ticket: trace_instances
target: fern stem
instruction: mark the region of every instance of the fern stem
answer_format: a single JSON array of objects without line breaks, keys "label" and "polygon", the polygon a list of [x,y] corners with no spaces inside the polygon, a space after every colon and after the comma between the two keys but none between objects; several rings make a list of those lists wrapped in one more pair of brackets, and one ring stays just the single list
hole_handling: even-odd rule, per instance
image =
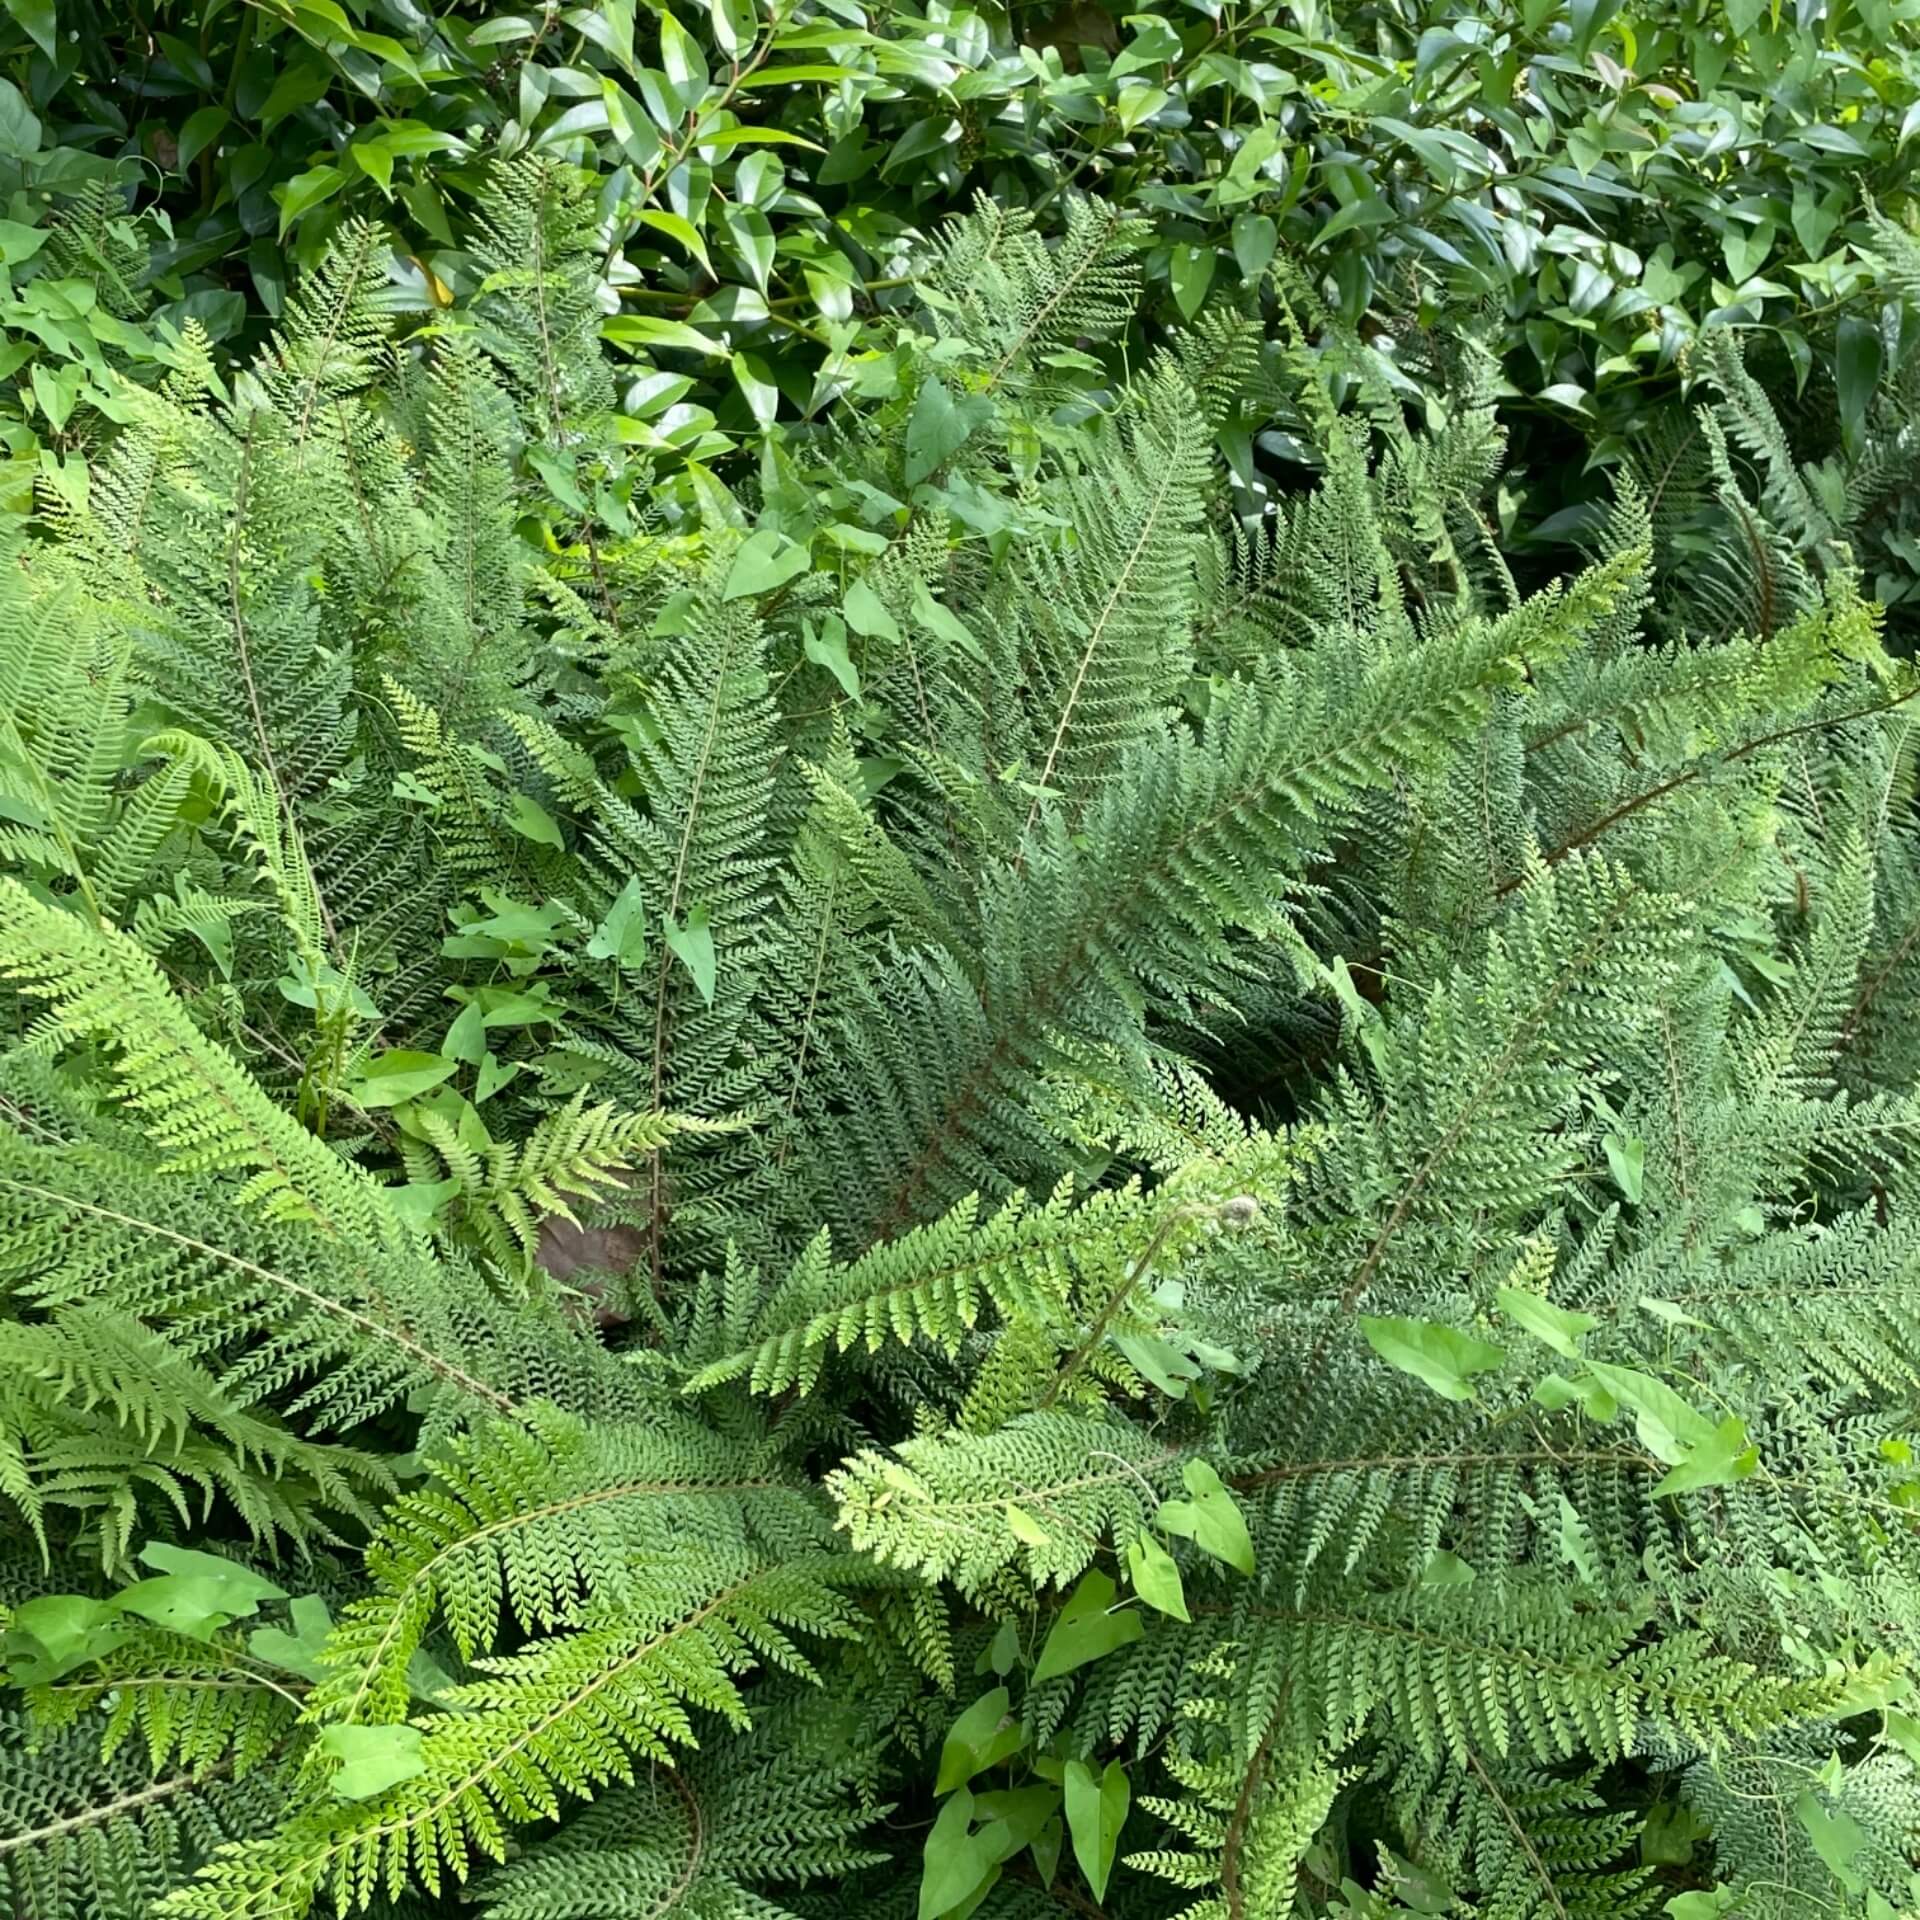
[{"label": "fern stem", "polygon": [[1496,1806],[1524,1853],[1558,1920],[1569,1920],[1568,1912],[1550,1873],[1531,1837],[1472,1749],[1468,1748],[1464,1753],[1469,1767]]},{"label": "fern stem", "polygon": [[1050,1410],[1076,1374],[1097,1349],[1120,1310],[1177,1226],[1215,1210],[1209,1207],[1189,1205],[1172,1210],[1156,1230],[1136,1264],[1114,1290],[1089,1327],[1088,1332],[1057,1373],[1037,1407],[1042,1411]]},{"label": "fern stem", "polygon": [[50,1842],[79,1831],[124,1817],[129,1813],[189,1791],[230,1772],[234,1763],[230,1760],[192,1774],[178,1775],[101,1805],[0,1840],[0,1856]]},{"label": "fern stem", "polygon": [[460,1368],[403,1329],[381,1321],[305,1285],[286,1274],[264,1267],[227,1249],[159,1224],[31,1183],[0,1175],[0,1187],[52,1202],[61,1207],[149,1234],[247,1273],[354,1326],[404,1349],[419,1365],[508,1417],[517,1417],[519,1409],[510,1398]]}]

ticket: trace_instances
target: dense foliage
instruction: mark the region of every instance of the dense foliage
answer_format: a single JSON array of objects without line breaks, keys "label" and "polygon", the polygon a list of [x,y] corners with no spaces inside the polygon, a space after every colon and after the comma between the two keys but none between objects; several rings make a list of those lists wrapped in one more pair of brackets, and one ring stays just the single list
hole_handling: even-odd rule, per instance
[{"label": "dense foliage", "polygon": [[19,40],[0,107],[17,501],[0,591],[0,1907],[23,1920],[296,1920],[310,1912],[634,1920],[1315,1920],[1893,1917],[1920,1907],[1920,1470],[1915,1467],[1920,860],[1909,640],[1920,246],[1905,224],[1915,60],[1901,8],[1245,11],[1020,14],[479,9],[5,2]]},{"label": "dense foliage", "polygon": [[[1299,262],[1347,324],[1389,338],[1474,328],[1493,354],[1512,455],[1492,507],[1505,540],[1555,567],[1603,521],[1616,471],[1665,472],[1687,430],[1688,349],[1711,326],[1745,331],[1789,413],[1799,457],[1857,459],[1869,416],[1911,378],[1914,333],[1875,209],[1905,221],[1920,130],[1914,0],[1715,0],[1319,0],[1287,10],[1200,0],[1129,14],[1117,0],[1015,0],[1010,7],[734,0],[426,9],[408,0],[8,0],[0,17],[0,265],[11,273],[13,419],[1,417],[16,502],[38,474],[78,487],[78,453],[111,428],[93,371],[155,368],[149,330],[194,320],[244,358],[280,316],[290,281],[350,218],[377,220],[395,247],[388,304],[427,317],[469,296],[486,268],[475,220],[492,160],[534,150],[595,172],[608,340],[634,371],[620,404],[659,461],[722,459],[773,424],[811,419],[844,387],[840,355],[887,346],[920,249],[978,193],[1032,210],[1051,236],[1080,192],[1149,223],[1136,356],[1213,303],[1259,303],[1273,258]],[[1223,422],[1221,450],[1248,510],[1285,485],[1312,446],[1270,419]],[[50,205],[101,177],[118,182],[131,217],[91,223],[88,261],[40,240]],[[1901,518],[1861,561],[1882,601],[1904,601],[1920,571],[1919,532]]]}]

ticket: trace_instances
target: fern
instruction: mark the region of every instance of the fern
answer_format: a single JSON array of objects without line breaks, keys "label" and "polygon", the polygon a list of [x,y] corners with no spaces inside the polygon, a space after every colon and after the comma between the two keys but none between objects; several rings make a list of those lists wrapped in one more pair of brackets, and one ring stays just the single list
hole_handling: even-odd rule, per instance
[{"label": "fern", "polygon": [[[538,156],[489,169],[467,279],[428,328],[388,309],[384,238],[347,226],[250,370],[185,331],[72,507],[6,550],[0,716],[0,1642],[25,1757],[0,1762],[0,1887],[31,1920],[406,1914],[465,1900],[501,1920],[1109,1913],[1132,1920],[1283,1920],[1447,1909],[1515,1920],[1654,1914],[1683,1889],[1781,1915],[1903,1899],[1915,1799],[1916,1504],[1913,681],[1851,556],[1901,470],[1896,394],[1856,471],[1804,459],[1723,328],[1698,348],[1695,438],[1647,449],[1564,580],[1508,566],[1481,507],[1501,455],[1493,375],[1467,343],[1363,340],[1282,257],[1268,308],[1205,309],[1178,340],[1133,351],[1146,234],[1096,204],[1064,201],[1059,233],[990,205],[940,238],[915,293],[834,376],[835,405],[740,466],[639,473],[599,338],[599,218],[564,165]],[[119,240],[101,204],[61,244],[110,265]],[[1289,477],[1252,465],[1270,425]]]}]

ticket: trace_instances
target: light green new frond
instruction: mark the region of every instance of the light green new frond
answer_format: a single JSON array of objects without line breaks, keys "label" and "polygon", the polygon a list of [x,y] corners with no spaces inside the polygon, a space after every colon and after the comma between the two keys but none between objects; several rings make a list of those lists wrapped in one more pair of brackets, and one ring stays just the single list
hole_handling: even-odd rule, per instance
[{"label": "light green new frond", "polygon": [[1653,764],[1676,764],[1700,753],[1740,743],[1756,714],[1773,724],[1806,711],[1824,690],[1844,678],[1850,664],[1878,652],[1874,634],[1860,631],[1861,602],[1845,580],[1833,585],[1820,604],[1764,640],[1741,636],[1715,644],[1642,646],[1604,658],[1580,654],[1542,674],[1538,701],[1528,715],[1528,754],[1541,755],[1565,744],[1568,751],[1590,741],[1597,752],[1616,753],[1621,739],[1630,740],[1637,757]]},{"label": "light green new frond", "polygon": [[752,1453],[685,1422],[638,1428],[592,1426],[550,1408],[536,1408],[524,1427],[499,1423],[456,1440],[430,1484],[391,1505],[367,1556],[372,1591],[346,1608],[322,1656],[332,1672],[313,1697],[311,1716],[328,1720],[395,1720],[408,1710],[408,1664],[435,1619],[443,1620],[463,1659],[493,1650],[507,1619],[527,1634],[580,1625],[595,1611],[619,1607],[645,1586],[649,1561],[693,1548],[806,1552],[823,1532],[820,1503]]},{"label": "light green new frond", "polygon": [[944,331],[967,340],[983,363],[989,388],[1011,377],[1016,384],[1039,378],[1047,354],[1081,339],[1104,340],[1119,332],[1133,316],[1142,280],[1135,257],[1149,238],[1145,223],[1124,216],[1107,202],[1077,196],[1066,202],[1066,228],[1056,244],[1048,246],[1027,209],[992,203],[981,196],[972,213],[952,223],[938,242],[934,267],[920,291]]},{"label": "light green new frond", "polygon": [[45,1040],[106,1042],[127,1108],[177,1171],[246,1173],[238,1198],[274,1219],[312,1221],[327,1232],[377,1243],[400,1243],[404,1232],[364,1174],[343,1162],[272,1102],[226,1052],[197,1031],[145,952],[128,936],[94,929],[32,895],[15,880],[0,878],[0,977],[48,1009],[39,1031]]},{"label": "light green new frond", "polygon": [[686,1384],[689,1394],[744,1376],[758,1395],[812,1389],[830,1352],[925,1340],[952,1355],[988,1306],[1003,1321],[1025,1316],[1065,1334],[1074,1300],[1116,1280],[1129,1255],[1145,1249],[1155,1217],[1166,1209],[1133,1187],[1092,1194],[1076,1207],[1071,1185],[1063,1185],[1045,1202],[1031,1205],[1019,1194],[983,1218],[977,1199],[968,1199],[935,1222],[872,1249],[851,1263],[833,1264],[825,1237],[818,1237],[754,1319],[751,1345],[707,1364]]},{"label": "light green new frond", "polygon": [[497,1141],[477,1150],[466,1141],[457,1123],[429,1110],[415,1118],[420,1135],[440,1153],[451,1175],[461,1181],[460,1216],[504,1262],[535,1259],[542,1217],[557,1216],[577,1223],[572,1202],[597,1200],[627,1184],[620,1176],[644,1159],[657,1155],[677,1136],[726,1132],[724,1124],[693,1121],[657,1113],[624,1114],[607,1101],[589,1108],[584,1089],[564,1106],[544,1115],[521,1141]]},{"label": "light green new frond", "polygon": [[1077,536],[1070,546],[1037,546],[1022,573],[1021,602],[1036,754],[1034,815],[1047,794],[1059,795],[1076,818],[1121,751],[1146,735],[1188,669],[1187,638],[1193,620],[1195,551],[1212,454],[1195,396],[1183,377],[1164,362],[1138,393],[1090,469],[1065,488]]},{"label": "light green new frond", "polygon": [[1183,1791],[1181,1797],[1147,1796],[1141,1808],[1178,1832],[1189,1846],[1132,1853],[1126,1858],[1127,1867],[1190,1891],[1231,1887],[1178,1910],[1177,1920],[1294,1920],[1303,1864],[1351,1772],[1334,1766],[1323,1753],[1262,1750],[1250,1757],[1227,1749],[1214,1756],[1176,1745],[1166,1756],[1167,1773]]},{"label": "light green new frond", "polygon": [[863,1450],[826,1478],[853,1548],[932,1580],[950,1580],[969,1598],[986,1593],[1006,1569],[1019,1565],[1035,1587],[1066,1583],[1087,1566],[1102,1545],[1130,1543],[1146,1526],[1162,1499],[1178,1488],[1182,1449],[1158,1442],[1131,1424],[1051,1412],[1026,1415],[991,1435],[945,1434],[903,1441],[888,1454]]},{"label": "light green new frond", "polygon": [[383,230],[371,222],[355,221],[341,228],[312,272],[298,278],[290,292],[284,316],[243,381],[265,398],[283,425],[291,446],[283,457],[312,480],[311,443],[317,441],[336,457],[341,430],[337,409],[372,381],[386,345],[390,324],[373,297],[385,279],[392,246]]},{"label": "light green new frond", "polygon": [[468,1876],[478,1860],[503,1858],[510,1828],[555,1817],[565,1797],[590,1797],[614,1782],[631,1783],[636,1757],[665,1765],[695,1738],[694,1713],[714,1714],[738,1729],[749,1724],[740,1678],[761,1664],[806,1677],[812,1670],[792,1635],[845,1637],[855,1625],[847,1604],[804,1561],[755,1572],[691,1550],[650,1568],[613,1618],[484,1664],[488,1677],[444,1694],[447,1710],[423,1720],[422,1771],[368,1801],[305,1805],[272,1838],[226,1851],[159,1909],[179,1920],[296,1920],[324,1895],[349,1912],[398,1893],[413,1879],[437,1896]]},{"label": "light green new frond", "polygon": [[250,767],[240,754],[185,733],[165,732],[143,741],[141,751],[186,767],[208,784],[222,805],[231,828],[264,887],[273,897],[297,953],[315,978],[324,964],[329,931],[327,915],[297,826],[272,780]]}]

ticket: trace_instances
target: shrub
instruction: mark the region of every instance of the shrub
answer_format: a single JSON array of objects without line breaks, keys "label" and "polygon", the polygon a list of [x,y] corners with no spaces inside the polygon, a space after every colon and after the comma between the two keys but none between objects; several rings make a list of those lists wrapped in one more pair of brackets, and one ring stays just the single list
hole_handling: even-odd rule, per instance
[{"label": "shrub", "polygon": [[[1078,189],[1150,222],[1141,354],[1215,302],[1269,302],[1268,263],[1292,262],[1348,327],[1385,338],[1478,325],[1500,364],[1514,453],[1499,504],[1506,537],[1583,538],[1605,508],[1607,470],[1663,457],[1686,424],[1677,400],[1690,346],[1707,327],[1743,330],[1772,360],[1770,387],[1807,396],[1801,455],[1854,457],[1876,392],[1905,378],[1914,331],[1869,208],[1906,216],[1920,91],[1901,4],[1781,10],[1525,0],[1311,7],[1291,20],[1212,4],[1127,14],[1101,4],[962,9],[715,1],[682,17],[622,0],[522,11],[166,0],[148,13],[89,0],[20,0],[0,22],[0,171],[16,225],[110,166],[154,251],[140,279],[163,328],[192,317],[244,357],[279,316],[291,267],[315,263],[343,220],[382,222],[397,250],[389,302],[428,319],[473,291],[487,268],[474,217],[494,156],[537,150],[594,172],[610,337],[640,362],[629,402],[645,438],[708,464],[778,419],[807,420],[838,390],[837,355],[886,347],[916,251],[977,193],[1034,210],[1054,234]],[[20,381],[16,482],[51,448],[56,483],[80,484],[68,455],[90,438],[91,365],[145,345],[41,305],[56,282],[49,258],[13,325],[47,379]],[[1282,423],[1234,421],[1222,448],[1251,500],[1281,489],[1303,445]],[[1886,591],[1905,594],[1913,562],[1886,554]],[[18,234],[0,246],[0,265],[32,267]]]}]

